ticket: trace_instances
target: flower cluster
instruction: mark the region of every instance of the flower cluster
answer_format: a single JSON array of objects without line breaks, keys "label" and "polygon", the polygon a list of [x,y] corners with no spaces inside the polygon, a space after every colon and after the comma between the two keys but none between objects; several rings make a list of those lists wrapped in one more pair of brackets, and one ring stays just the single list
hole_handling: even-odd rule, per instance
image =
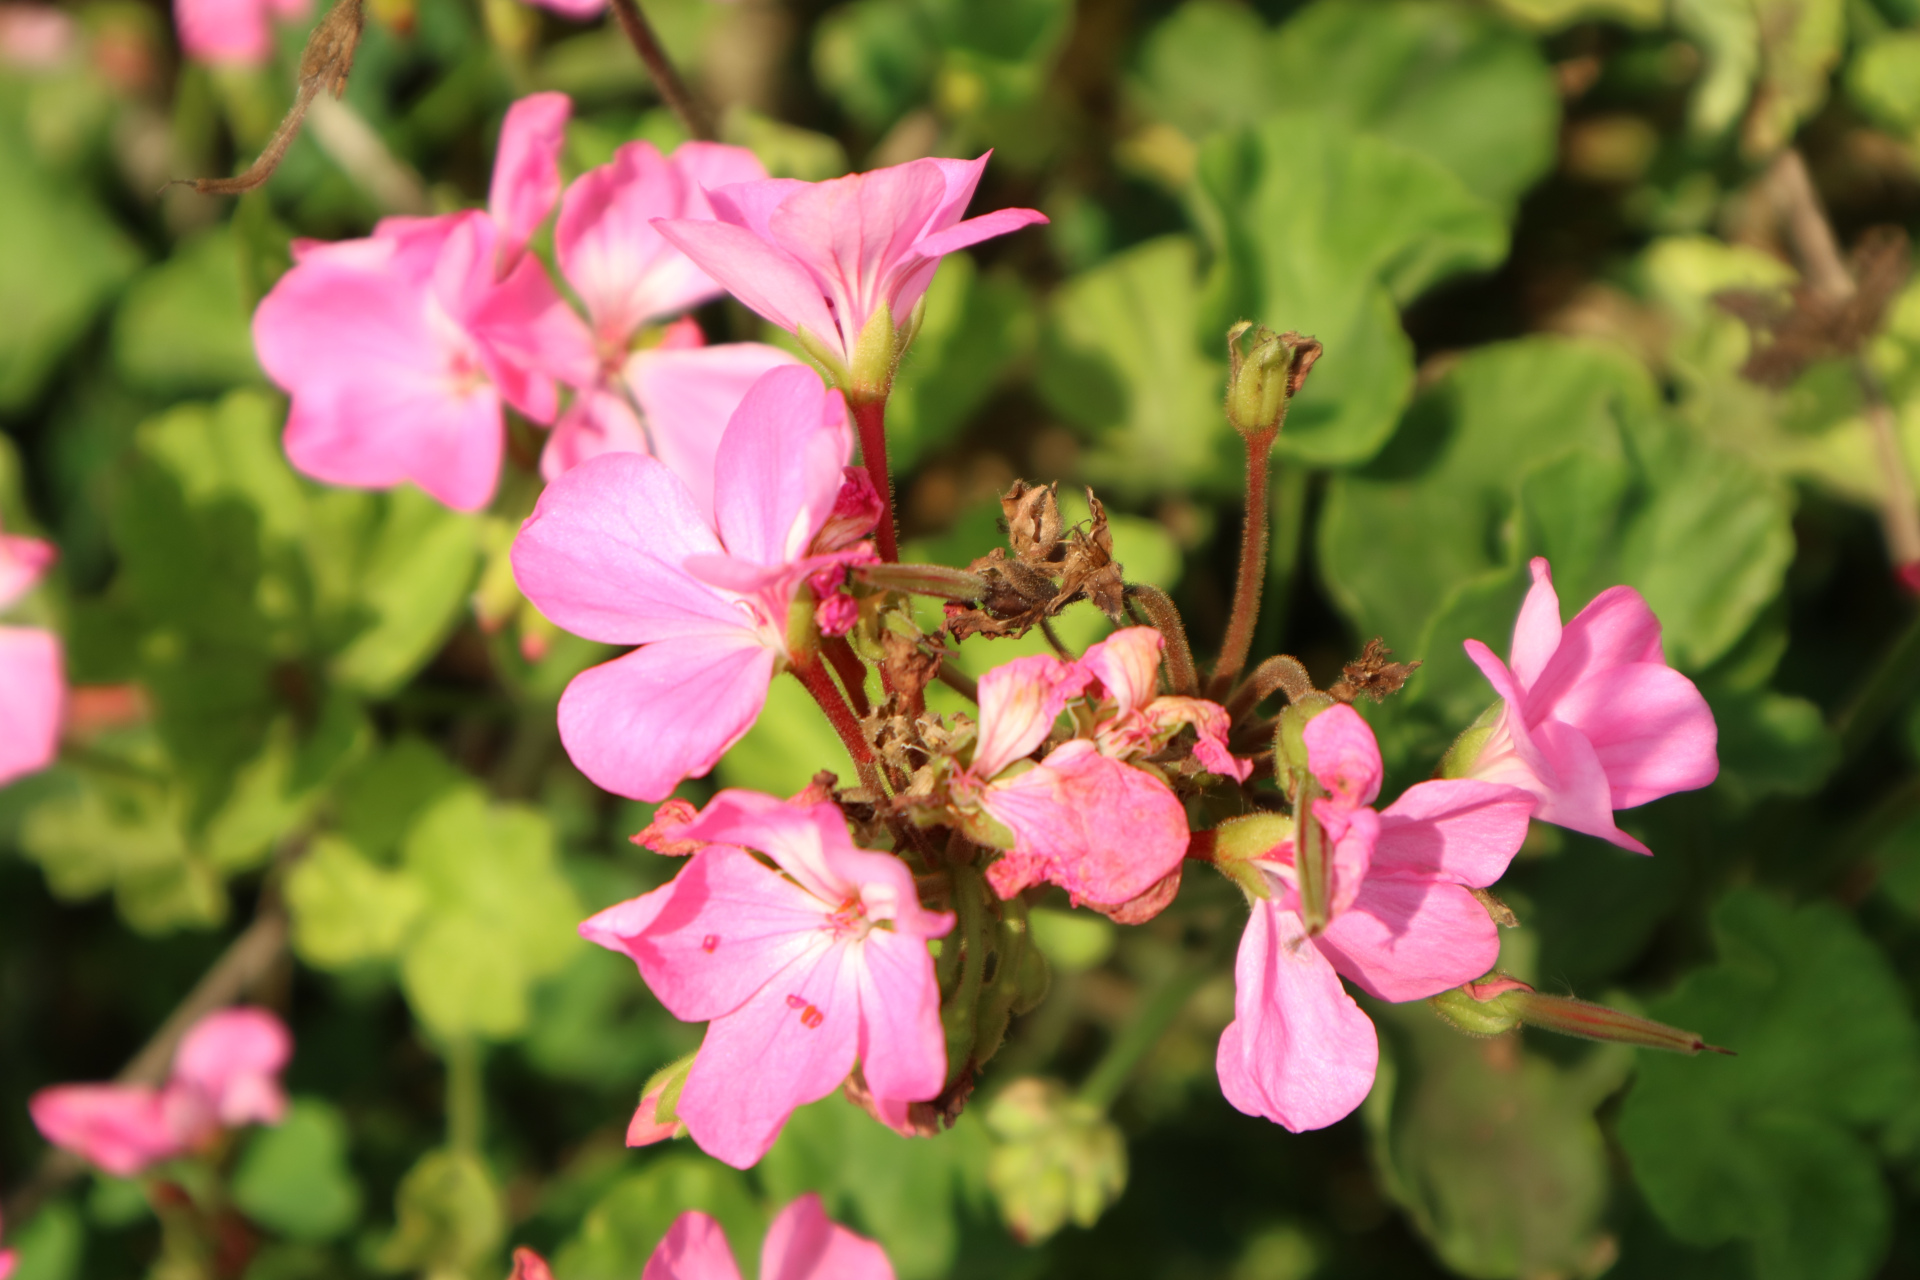
[{"label": "flower cluster", "polygon": [[137,1084],[73,1084],[50,1087],[35,1094],[29,1107],[35,1124],[46,1139],[116,1176],[129,1177],[159,1163],[207,1148],[226,1131],[249,1124],[277,1124],[288,1106],[278,1078],[291,1056],[292,1040],[281,1020],[258,1008],[236,1008],[210,1014],[191,1027],[176,1052],[168,1081],[160,1087]]},{"label": "flower cluster", "polygon": [[[757,1274],[765,1280],[893,1280],[895,1273],[881,1246],[827,1219],[818,1195],[809,1192],[793,1201],[774,1218],[763,1241]],[[740,1271],[719,1222],[701,1211],[687,1211],[676,1218],[646,1264],[640,1280],[740,1280]],[[515,1252],[512,1280],[552,1280],[552,1272],[543,1258],[523,1247]]]}]

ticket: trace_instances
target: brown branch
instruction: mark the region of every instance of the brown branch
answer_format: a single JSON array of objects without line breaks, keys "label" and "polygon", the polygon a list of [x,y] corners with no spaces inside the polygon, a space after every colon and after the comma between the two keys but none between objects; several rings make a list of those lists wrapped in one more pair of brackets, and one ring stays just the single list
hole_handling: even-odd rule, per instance
[{"label": "brown branch", "polygon": [[711,141],[718,137],[710,115],[680,76],[636,0],[612,0],[612,8],[616,18],[644,64],[663,100],[693,138]]}]

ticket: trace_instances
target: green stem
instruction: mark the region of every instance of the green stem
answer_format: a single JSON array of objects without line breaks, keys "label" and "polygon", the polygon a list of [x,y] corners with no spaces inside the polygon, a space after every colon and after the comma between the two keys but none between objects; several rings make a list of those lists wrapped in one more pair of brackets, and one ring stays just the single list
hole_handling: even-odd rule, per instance
[{"label": "green stem", "polygon": [[874,488],[882,503],[882,512],[876,531],[879,553],[885,562],[898,562],[898,556],[892,487],[886,452],[885,421],[886,399],[878,397],[848,396],[848,402],[858,430],[863,461]]},{"label": "green stem", "polygon": [[1079,1098],[1104,1112],[1111,1109],[1142,1060],[1183,1011],[1189,999],[1211,973],[1210,956],[1206,960],[1190,959],[1179,967],[1148,994],[1134,1020],[1121,1032],[1080,1088]]},{"label": "green stem", "polygon": [[1852,759],[1867,746],[1889,718],[1897,711],[1920,678],[1920,614],[1913,621],[1871,671],[1866,680],[1835,721],[1834,727],[1839,737],[1841,759]]},{"label": "green stem", "polygon": [[470,1036],[460,1036],[449,1041],[444,1054],[447,1070],[445,1103],[447,1115],[449,1147],[457,1152],[479,1156],[483,1137],[485,1110],[483,1073],[480,1048]]}]

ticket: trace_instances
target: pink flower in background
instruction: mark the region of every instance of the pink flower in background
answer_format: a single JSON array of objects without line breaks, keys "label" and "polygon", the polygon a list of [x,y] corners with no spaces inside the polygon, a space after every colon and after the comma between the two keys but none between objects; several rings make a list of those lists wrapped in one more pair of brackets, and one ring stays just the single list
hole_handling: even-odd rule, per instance
[{"label": "pink flower in background", "polygon": [[[56,758],[66,688],[62,645],[57,635],[44,629],[0,625],[0,785],[47,767]],[[58,556],[52,544],[38,539],[0,533],[0,612],[9,608],[34,587]]]},{"label": "pink flower in background", "polygon": [[188,58],[208,64],[262,65],[272,57],[274,45],[270,16],[289,21],[306,16],[312,0],[174,0],[175,21],[182,49]]},{"label": "pink flower in background", "polygon": [[[11,1250],[0,1249],[0,1280],[8,1280],[13,1274],[17,1266],[17,1254]],[[4,1224],[0,1224],[2,1230]]]},{"label": "pink flower in background", "polygon": [[1149,755],[1163,747],[1182,726],[1192,725],[1198,737],[1192,754],[1208,771],[1243,782],[1251,773],[1252,761],[1235,759],[1228,750],[1227,737],[1231,722],[1223,707],[1205,699],[1158,695],[1158,672],[1164,640],[1159,631],[1151,627],[1124,628],[1089,648],[1079,661],[1101,687],[1114,710],[1100,721],[1095,740],[1103,754],[1123,758],[1133,755]]},{"label": "pink flower in background", "polygon": [[1534,582],[1515,625],[1510,668],[1478,640],[1467,640],[1464,648],[1506,704],[1467,776],[1520,787],[1538,798],[1536,817],[1644,854],[1648,848],[1616,827],[1612,811],[1638,806],[1672,793],[1706,786],[1718,776],[1717,728],[1708,704],[1691,681],[1665,664],[1659,622],[1636,590],[1620,585],[1600,593],[1564,628],[1546,559],[1530,562]]},{"label": "pink flower in background", "polygon": [[318,480],[379,489],[410,480],[451,508],[470,512],[485,506],[494,492],[504,451],[503,403],[539,422],[551,422],[558,408],[557,375],[589,380],[590,343],[579,320],[555,292],[540,263],[523,248],[559,195],[558,152],[570,103],[563,94],[537,94],[513,104],[503,126],[489,211],[382,220],[371,238],[327,244],[296,243],[294,265],[262,302],[252,322],[256,352],[266,372],[293,399],[284,440],[292,464]]},{"label": "pink flower in background", "polygon": [[168,1083],[161,1088],[139,1085],[63,1085],[40,1090],[30,1101],[31,1116],[45,1139],[120,1177],[132,1176],[151,1165],[199,1149],[225,1129],[251,1123],[277,1124],[286,1111],[286,1100],[278,1078],[291,1056],[292,1040],[283,1023],[272,1014],[256,1008],[234,1008],[207,1015],[188,1032],[176,1053]]},{"label": "pink flower in background", "polygon": [[[793,1201],[774,1220],[763,1243],[758,1274],[761,1280],[894,1280],[895,1272],[880,1245],[828,1220],[818,1195],[810,1192]],[[703,1212],[691,1210],[680,1214],[647,1262],[640,1280],[740,1280],[740,1271],[719,1222]],[[552,1273],[543,1259],[523,1247],[515,1251],[512,1280],[552,1280]]]},{"label": "pink flower in background", "polygon": [[1014,660],[984,674],[979,683],[978,737],[972,764],[955,779],[955,798],[976,804],[1012,834],[1014,845],[988,868],[988,881],[1003,899],[1046,880],[1066,888],[1076,900],[1114,907],[1140,895],[1178,866],[1189,844],[1186,814],[1179,800],[1161,778],[1102,753],[1093,741],[1073,739],[1056,748],[1039,764],[1004,777],[996,776],[1043,744],[1068,700],[1080,694],[1095,677],[1085,666],[1042,655]]},{"label": "pink flower in background", "polygon": [[1310,767],[1327,794],[1312,809],[1329,838],[1332,920],[1318,936],[1309,936],[1301,914],[1290,838],[1253,863],[1265,875],[1269,896],[1255,903],[1236,961],[1235,1020],[1220,1037],[1216,1064],[1224,1095],[1239,1111],[1268,1118],[1295,1132],[1327,1126],[1350,1113],[1371,1089],[1378,1053],[1374,1026],[1340,984],[1342,975],[1382,1000],[1421,999],[1481,976],[1493,966],[1499,950],[1495,924],[1469,889],[1497,881],[1524,839],[1534,799],[1516,788],[1469,780],[1418,783],[1384,811],[1371,810],[1383,773],[1372,731],[1351,707],[1339,704],[1313,719],[1304,730]]},{"label": "pink flower in background", "polygon": [[[772,1145],[792,1110],[838,1089],[858,1062],[871,1090],[887,1097],[921,1101],[936,1096],[945,1083],[946,1057],[933,961],[926,942],[950,931],[953,917],[921,908],[910,869],[894,855],[855,848],[840,810],[830,802],[803,807],[752,792],[722,791],[679,835],[708,842],[669,885],[597,915],[580,926],[584,938],[632,957],[649,987],[676,1018],[710,1023],[676,1106],[676,1115],[702,1150],[738,1168],[752,1166]],[[769,856],[777,871],[756,860],[748,848]]]},{"label": "pink flower in background", "polygon": [[627,452],[602,455],[566,473],[547,488],[511,550],[515,576],[525,596],[552,622],[587,639],[641,647],[574,678],[559,703],[560,736],[574,762],[597,786],[630,797],[659,802],[685,777],[704,775],[759,717],[771,678],[789,658],[786,637],[790,607],[807,577],[858,550],[817,554],[814,543],[836,508],[851,447],[844,400],[806,367],[775,368],[755,382],[728,424],[716,464],[711,520],[682,479],[657,459]]},{"label": "pink flower in background", "polygon": [[845,369],[852,368],[856,345],[870,318],[885,304],[896,328],[904,328],[944,255],[1047,218],[1033,209],[1006,209],[961,221],[989,157],[969,161],[928,159],[817,183],[771,179],[708,189],[715,219],[665,218],[655,223],[664,235],[746,306],[787,331],[808,334]]},{"label": "pink flower in background", "polygon": [[608,0],[528,0],[528,2],[575,21],[585,21],[595,17],[604,12],[608,5]]}]

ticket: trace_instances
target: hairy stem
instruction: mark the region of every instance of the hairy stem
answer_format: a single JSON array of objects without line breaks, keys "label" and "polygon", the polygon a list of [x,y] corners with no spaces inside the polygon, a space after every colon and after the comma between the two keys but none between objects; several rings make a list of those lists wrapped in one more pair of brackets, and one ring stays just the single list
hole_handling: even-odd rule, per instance
[{"label": "hairy stem", "polygon": [[866,740],[860,724],[825,665],[810,657],[803,661],[796,661],[790,669],[814,698],[841,739],[858,771],[863,786],[878,799],[888,794],[872,749]]},{"label": "hairy stem", "polygon": [[854,715],[863,720],[871,712],[865,686],[867,669],[843,636],[822,638],[821,649],[833,666],[839,677]]},{"label": "hairy stem", "polygon": [[1181,615],[1164,591],[1148,584],[1137,583],[1126,586],[1127,598],[1140,606],[1150,622],[1162,635],[1164,644],[1164,659],[1171,692],[1176,696],[1189,697],[1199,693],[1199,677]]},{"label": "hairy stem", "polygon": [[710,115],[679,74],[636,0],[612,0],[612,9],[619,24],[641,59],[663,100],[693,138],[712,142],[717,135]]},{"label": "hairy stem", "polygon": [[879,553],[886,562],[898,562],[893,493],[887,459],[885,431],[885,398],[849,397],[849,403],[858,431],[863,461],[874,488],[882,503],[882,512],[876,531]]},{"label": "hairy stem", "polygon": [[1314,688],[1309,674],[1297,658],[1283,654],[1264,660],[1236,690],[1225,706],[1230,719],[1236,723],[1255,710],[1264,699],[1277,691],[1284,691],[1290,702],[1295,702]]},{"label": "hairy stem", "polygon": [[1253,652],[1272,653],[1282,649],[1286,636],[1287,617],[1294,594],[1305,531],[1305,510],[1310,470],[1303,465],[1280,463],[1274,469],[1269,507],[1271,526],[1266,592],[1254,641]]},{"label": "hairy stem", "polygon": [[950,660],[943,660],[936,674],[937,680],[977,704],[978,700],[978,684],[977,680],[958,669]]},{"label": "hairy stem", "polygon": [[447,1116],[449,1146],[456,1152],[479,1156],[483,1136],[485,1111],[483,1074],[480,1049],[472,1037],[460,1036],[447,1043],[444,1054],[447,1071],[445,1105]]},{"label": "hairy stem", "polygon": [[1245,517],[1236,584],[1226,635],[1212,675],[1212,691],[1217,698],[1230,690],[1246,662],[1258,618],[1260,601],[1265,579],[1269,537],[1269,503],[1268,490],[1271,449],[1279,431],[1278,427],[1246,437],[1246,480]]}]

